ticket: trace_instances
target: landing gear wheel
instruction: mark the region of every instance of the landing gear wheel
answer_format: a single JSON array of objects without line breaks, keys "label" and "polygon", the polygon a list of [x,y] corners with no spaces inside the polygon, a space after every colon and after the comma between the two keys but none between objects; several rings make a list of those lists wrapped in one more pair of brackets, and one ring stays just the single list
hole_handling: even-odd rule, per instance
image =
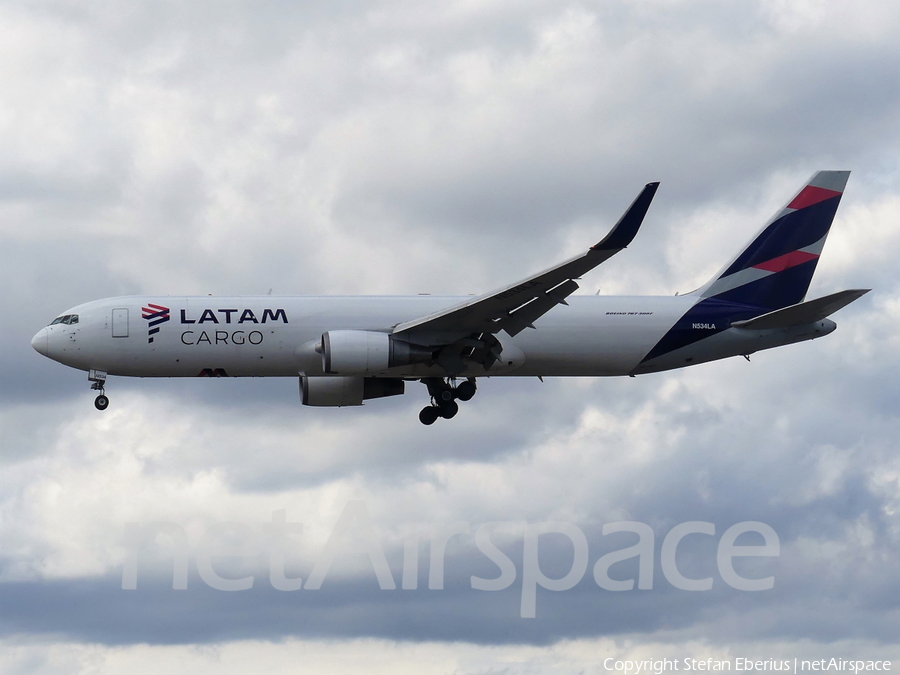
[{"label": "landing gear wheel", "polygon": [[107,396],[103,394],[99,394],[95,399],[94,404],[97,409],[101,411],[105,410],[109,404],[109,400]]},{"label": "landing gear wheel", "polygon": [[458,385],[455,389],[455,397],[461,401],[468,401],[476,394],[476,385],[472,380],[468,380]]},{"label": "landing gear wheel", "polygon": [[427,425],[431,425],[437,420],[440,415],[440,409],[434,406],[427,406],[421,410],[419,414],[419,419],[422,424]]},{"label": "landing gear wheel", "polygon": [[439,412],[440,416],[445,419],[451,419],[458,413],[459,407],[456,401],[452,400],[445,402],[440,405]]},{"label": "landing gear wheel", "polygon": [[432,405],[427,407],[420,412],[419,418],[422,423],[428,425],[433,424],[438,417],[448,419],[455,417],[459,410],[458,400],[469,400],[474,395],[476,386],[473,378],[469,378],[456,387],[451,384],[457,381],[451,377],[445,378],[429,377],[419,380],[427,386]]}]

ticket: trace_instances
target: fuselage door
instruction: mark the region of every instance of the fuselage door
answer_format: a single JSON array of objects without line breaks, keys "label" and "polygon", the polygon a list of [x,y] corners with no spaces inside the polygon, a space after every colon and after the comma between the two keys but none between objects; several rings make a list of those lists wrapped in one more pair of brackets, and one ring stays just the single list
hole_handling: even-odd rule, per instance
[{"label": "fuselage door", "polygon": [[112,310],[112,337],[117,338],[126,338],[129,336],[128,315],[128,308],[117,308]]}]

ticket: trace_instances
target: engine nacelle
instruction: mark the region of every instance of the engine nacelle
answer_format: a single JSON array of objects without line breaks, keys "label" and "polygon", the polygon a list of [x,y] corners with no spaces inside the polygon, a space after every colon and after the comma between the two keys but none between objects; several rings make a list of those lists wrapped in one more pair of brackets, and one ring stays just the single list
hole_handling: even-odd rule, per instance
[{"label": "engine nacelle", "polygon": [[343,375],[362,375],[378,373],[395,366],[402,366],[430,361],[432,357],[432,350],[397,339],[387,333],[372,331],[346,330],[334,330],[323,334],[321,343],[317,350],[321,352],[324,372],[328,374]]},{"label": "engine nacelle", "polygon": [[355,406],[362,405],[364,400],[403,394],[405,390],[404,380],[392,378],[368,378],[360,376],[338,376],[318,377],[300,376],[300,390],[302,404],[307,406],[328,407]]}]

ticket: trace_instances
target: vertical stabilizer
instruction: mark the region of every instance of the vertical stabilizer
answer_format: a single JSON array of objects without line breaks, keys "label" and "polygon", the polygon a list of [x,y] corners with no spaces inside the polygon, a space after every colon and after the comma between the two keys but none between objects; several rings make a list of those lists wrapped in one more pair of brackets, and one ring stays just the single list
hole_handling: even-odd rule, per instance
[{"label": "vertical stabilizer", "polygon": [[709,282],[693,293],[704,298],[716,298],[724,301],[766,308],[772,310],[803,302],[849,176],[850,171],[818,171],[808,182],[727,266]]}]

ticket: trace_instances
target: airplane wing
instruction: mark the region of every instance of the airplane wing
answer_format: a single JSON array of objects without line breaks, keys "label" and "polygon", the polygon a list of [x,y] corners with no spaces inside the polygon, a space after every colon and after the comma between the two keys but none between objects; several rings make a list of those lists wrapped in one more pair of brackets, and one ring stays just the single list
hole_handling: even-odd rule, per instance
[{"label": "airplane wing", "polygon": [[417,333],[470,334],[474,333],[493,334],[504,331],[513,336],[529,327],[534,328],[533,322],[558,304],[566,304],[566,298],[579,288],[575,280],[625,248],[635,237],[659,185],[654,182],[647,184],[615,226],[604,239],[583,253],[553,267],[518,282],[434,314],[399,324],[393,330],[394,335]]}]

